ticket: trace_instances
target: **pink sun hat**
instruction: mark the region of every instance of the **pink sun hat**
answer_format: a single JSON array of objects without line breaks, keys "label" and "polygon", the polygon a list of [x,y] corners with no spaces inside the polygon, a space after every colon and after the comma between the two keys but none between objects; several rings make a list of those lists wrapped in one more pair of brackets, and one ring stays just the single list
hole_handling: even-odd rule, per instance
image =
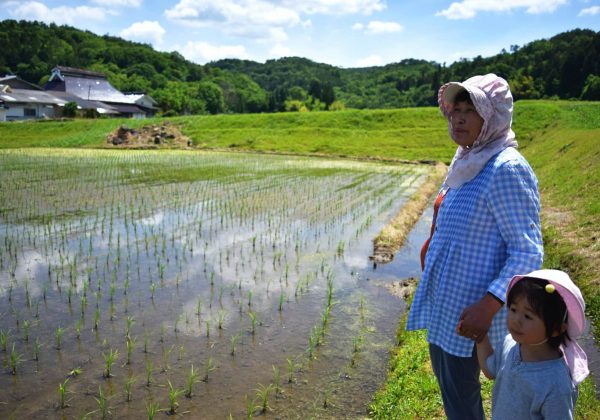
[{"label": "pink sun hat", "polygon": [[585,314],[585,303],[580,290],[573,282],[567,274],[560,270],[546,269],[534,271],[526,275],[517,275],[512,278],[507,289],[507,295],[515,284],[523,278],[533,278],[545,280],[554,286],[555,291],[559,293],[565,304],[568,315],[567,322],[567,330],[570,340],[565,344],[561,346],[566,363],[570,370],[573,383],[577,385],[580,383],[588,376],[589,372],[586,355],[582,348],[577,344],[576,339],[581,336],[584,331],[586,323]]}]

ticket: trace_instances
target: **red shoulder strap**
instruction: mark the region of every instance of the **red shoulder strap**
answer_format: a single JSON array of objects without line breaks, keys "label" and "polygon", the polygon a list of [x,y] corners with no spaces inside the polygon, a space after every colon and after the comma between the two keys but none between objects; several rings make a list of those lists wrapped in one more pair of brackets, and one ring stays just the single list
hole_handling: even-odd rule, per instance
[{"label": "red shoulder strap", "polygon": [[421,249],[420,258],[422,271],[424,270],[425,258],[430,242],[435,230],[435,226],[438,212],[442,202],[448,190],[449,189],[444,189],[439,193],[434,205],[434,209],[432,223],[429,237],[424,243]]}]

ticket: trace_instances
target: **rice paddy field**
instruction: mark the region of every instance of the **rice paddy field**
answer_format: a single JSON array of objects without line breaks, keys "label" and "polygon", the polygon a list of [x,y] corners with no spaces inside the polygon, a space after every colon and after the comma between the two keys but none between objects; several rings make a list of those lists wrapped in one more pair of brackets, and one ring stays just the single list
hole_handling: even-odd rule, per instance
[{"label": "rice paddy field", "polygon": [[[391,164],[330,159],[211,152],[22,148],[0,150],[0,353],[6,374],[0,375],[0,418],[147,418],[167,414],[189,414],[190,418],[332,418],[365,416],[369,400],[385,378],[389,352],[403,305],[373,280],[376,270],[369,261],[373,238],[422,182],[432,167],[415,164]],[[415,257],[397,267],[399,277],[418,268]],[[412,235],[426,235],[425,224]]]}]

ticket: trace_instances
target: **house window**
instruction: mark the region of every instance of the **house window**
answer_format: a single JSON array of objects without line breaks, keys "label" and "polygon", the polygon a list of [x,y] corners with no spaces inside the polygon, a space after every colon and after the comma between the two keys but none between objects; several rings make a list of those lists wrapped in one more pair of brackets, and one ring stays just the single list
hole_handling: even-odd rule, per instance
[{"label": "house window", "polygon": [[24,116],[29,117],[34,117],[38,114],[36,114],[36,109],[34,108],[24,108]]}]

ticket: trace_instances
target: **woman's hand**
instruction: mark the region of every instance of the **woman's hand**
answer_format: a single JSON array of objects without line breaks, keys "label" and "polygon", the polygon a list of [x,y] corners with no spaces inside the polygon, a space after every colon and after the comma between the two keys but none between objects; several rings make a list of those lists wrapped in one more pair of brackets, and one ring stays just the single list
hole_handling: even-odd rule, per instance
[{"label": "woman's hand", "polygon": [[490,328],[493,317],[500,309],[502,305],[498,300],[488,293],[479,301],[469,306],[463,310],[456,328],[456,332],[460,335],[477,342],[482,340]]}]

